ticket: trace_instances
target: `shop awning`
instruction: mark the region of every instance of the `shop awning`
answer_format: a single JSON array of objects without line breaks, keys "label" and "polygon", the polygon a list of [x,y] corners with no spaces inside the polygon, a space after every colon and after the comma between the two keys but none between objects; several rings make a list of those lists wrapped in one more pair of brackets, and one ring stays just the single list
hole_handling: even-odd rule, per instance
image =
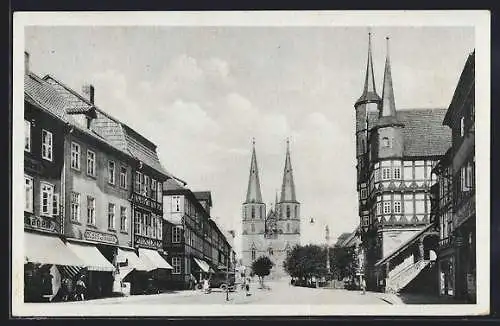
[{"label": "shop awning", "polygon": [[77,255],[68,248],[60,238],[54,236],[38,234],[34,233],[24,232],[24,246],[25,258],[27,262],[43,264],[47,264],[71,266],[79,266],[83,267],[85,264]]},{"label": "shop awning", "polygon": [[85,264],[85,267],[90,271],[100,271],[111,272],[115,270],[114,266],[106,259],[94,245],[88,244],[78,243],[74,243],[68,242],[67,245]]},{"label": "shop awning", "polygon": [[207,262],[206,262],[203,260],[199,259],[195,257],[193,257],[193,258],[198,266],[199,266],[201,270],[208,273],[211,269]]},{"label": "shop awning", "polygon": [[160,269],[173,269],[173,267],[155,250],[140,248],[139,249],[139,257],[143,263],[149,262],[149,270]]},{"label": "shop awning", "polygon": [[117,255],[117,261],[120,265],[119,270],[120,279],[124,279],[128,274],[134,270],[141,271],[148,271],[150,270],[149,266],[149,262],[144,263],[135,253],[133,249],[128,250],[120,248],[118,248]]}]

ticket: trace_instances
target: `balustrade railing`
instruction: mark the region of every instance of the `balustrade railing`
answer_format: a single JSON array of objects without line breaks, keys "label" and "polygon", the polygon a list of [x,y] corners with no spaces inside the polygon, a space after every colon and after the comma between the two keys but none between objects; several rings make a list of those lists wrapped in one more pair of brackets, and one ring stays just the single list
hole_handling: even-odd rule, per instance
[{"label": "balustrade railing", "polygon": [[410,265],[388,279],[386,289],[389,293],[390,292],[396,293],[404,287],[420,273],[431,261],[425,260],[420,260],[415,263]]}]

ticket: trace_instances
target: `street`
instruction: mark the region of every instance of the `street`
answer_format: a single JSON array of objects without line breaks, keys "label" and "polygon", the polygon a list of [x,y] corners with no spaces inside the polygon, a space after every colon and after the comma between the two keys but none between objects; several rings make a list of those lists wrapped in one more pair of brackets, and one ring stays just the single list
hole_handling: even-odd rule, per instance
[{"label": "street", "polygon": [[251,284],[251,296],[246,296],[244,290],[240,289],[234,292],[229,292],[229,301],[226,301],[226,293],[218,289],[214,289],[210,294],[206,294],[201,291],[177,291],[153,295],[137,295],[125,297],[109,298],[85,301],[81,302],[57,303],[47,303],[57,305],[61,304],[65,305],[96,304],[102,305],[129,304],[147,305],[152,304],[227,304],[263,304],[312,305],[319,304],[330,305],[334,304],[351,305],[359,304],[364,305],[387,305],[392,303],[384,299],[384,295],[380,293],[368,292],[364,295],[359,291],[350,291],[338,289],[312,288],[296,287],[289,285],[288,280],[280,281],[269,281],[264,284],[271,289],[258,289],[256,283]]}]

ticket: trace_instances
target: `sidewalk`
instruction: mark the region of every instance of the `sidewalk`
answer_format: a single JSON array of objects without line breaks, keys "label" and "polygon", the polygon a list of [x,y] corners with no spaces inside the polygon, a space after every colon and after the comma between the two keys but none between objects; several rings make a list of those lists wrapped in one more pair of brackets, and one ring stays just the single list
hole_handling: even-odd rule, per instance
[{"label": "sidewalk", "polygon": [[438,296],[438,295],[407,293],[392,294],[388,293],[379,293],[379,298],[391,304],[446,304],[466,304],[466,302],[453,298]]}]

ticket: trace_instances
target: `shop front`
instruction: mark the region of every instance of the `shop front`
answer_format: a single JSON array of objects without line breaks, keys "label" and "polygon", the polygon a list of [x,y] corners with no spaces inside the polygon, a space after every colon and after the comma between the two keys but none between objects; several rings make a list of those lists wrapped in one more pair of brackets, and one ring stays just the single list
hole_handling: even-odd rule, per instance
[{"label": "shop front", "polygon": [[86,264],[73,252],[72,252],[56,234],[41,233],[35,232],[24,232],[24,250],[25,254],[24,275],[24,302],[45,301],[53,301],[58,294],[61,287],[62,270],[66,269],[81,270]]},{"label": "shop front", "polygon": [[456,271],[455,263],[455,257],[454,253],[449,253],[448,255],[443,257],[439,259],[439,286],[440,296],[445,296],[454,297],[456,293],[455,278],[455,269]]}]

